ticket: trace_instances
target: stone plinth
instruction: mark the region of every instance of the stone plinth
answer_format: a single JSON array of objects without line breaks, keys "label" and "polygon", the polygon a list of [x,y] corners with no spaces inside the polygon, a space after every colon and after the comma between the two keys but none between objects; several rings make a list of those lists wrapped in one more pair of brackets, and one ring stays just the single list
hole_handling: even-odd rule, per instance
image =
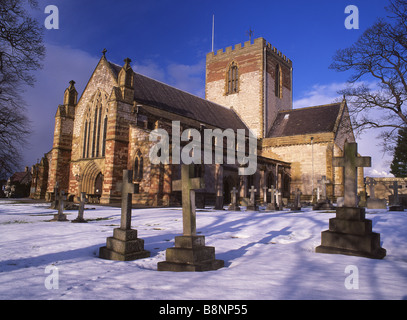
[{"label": "stone plinth", "polygon": [[158,271],[171,271],[179,272],[192,271],[190,272],[215,270],[224,267],[224,261],[215,259],[215,248],[210,246],[205,246],[205,236],[195,236],[179,236],[175,237],[175,247],[169,248],[166,249],[166,261],[158,262],[157,267]]},{"label": "stone plinth", "polygon": [[137,230],[132,229],[128,230],[124,230],[119,228],[113,229],[113,237],[108,237],[106,241],[106,246],[99,249],[99,257],[103,259],[123,261],[127,261],[145,258],[150,256],[150,252],[145,250],[144,249],[144,240],[137,238]]},{"label": "stone plinth", "polygon": [[335,208],[329,199],[319,199],[316,204],[313,205],[313,210],[331,210],[335,209]]},{"label": "stone plinth", "polygon": [[386,202],[386,200],[384,199],[374,199],[370,198],[368,199],[367,200],[367,208],[370,209],[387,209]]},{"label": "stone plinth", "polygon": [[349,207],[336,208],[336,217],[329,220],[329,230],[323,231],[321,234],[321,245],[314,250],[318,253],[343,254],[378,259],[384,258],[386,254],[386,250],[380,247],[380,234],[372,232],[372,221],[365,218],[365,208]]}]

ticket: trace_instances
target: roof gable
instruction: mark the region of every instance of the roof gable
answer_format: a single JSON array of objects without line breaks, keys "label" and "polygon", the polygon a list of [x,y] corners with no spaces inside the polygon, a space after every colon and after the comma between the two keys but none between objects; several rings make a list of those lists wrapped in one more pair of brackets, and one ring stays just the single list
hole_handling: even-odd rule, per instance
[{"label": "roof gable", "polygon": [[326,105],[283,111],[278,114],[267,136],[268,137],[278,137],[311,134],[330,132],[336,132],[338,125],[338,119],[342,115],[343,103],[333,103],[335,104]]}]

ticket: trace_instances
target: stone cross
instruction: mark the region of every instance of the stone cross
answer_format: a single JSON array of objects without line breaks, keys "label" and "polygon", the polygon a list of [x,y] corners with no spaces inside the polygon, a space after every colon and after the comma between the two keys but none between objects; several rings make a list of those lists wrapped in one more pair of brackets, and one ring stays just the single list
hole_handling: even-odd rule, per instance
[{"label": "stone cross", "polygon": [[132,201],[132,194],[137,193],[137,186],[132,182],[133,172],[132,170],[123,170],[123,179],[121,189],[121,196],[122,200],[121,207],[121,222],[120,229],[125,230],[130,230],[131,228]]},{"label": "stone cross", "polygon": [[67,199],[64,191],[62,190],[59,195],[55,196],[58,200],[58,214],[55,214],[53,219],[50,221],[68,221],[65,214],[63,213],[64,205],[64,201]]},{"label": "stone cross", "polygon": [[357,143],[350,143],[346,142],[344,148],[344,157],[337,157],[333,158],[333,167],[343,167],[344,191],[344,207],[358,207],[357,190],[357,171],[358,167],[371,167],[371,157],[357,157]]},{"label": "stone cross", "polygon": [[83,219],[85,203],[89,202],[88,201],[88,199],[86,197],[86,192],[81,192],[80,195],[80,201],[78,211],[78,217],[74,220],[71,222],[87,222],[84,218]]},{"label": "stone cross", "polygon": [[54,202],[52,206],[51,207],[51,208],[58,209],[58,199],[59,189],[58,191],[59,187],[58,183],[57,181],[54,187]]},{"label": "stone cross", "polygon": [[256,190],[252,184],[251,189],[249,189],[250,194],[250,198],[249,203],[250,205],[254,205],[255,203],[255,192],[257,192],[257,188]]},{"label": "stone cross", "polygon": [[366,183],[366,184],[369,188],[370,197],[371,199],[375,199],[375,192],[374,187],[377,183],[377,181],[376,181],[372,178],[370,178]]},{"label": "stone cross", "polygon": [[268,189],[268,193],[269,191],[271,195],[271,199],[270,204],[273,205],[275,204],[275,191],[274,186],[272,186]]},{"label": "stone cross", "polygon": [[204,178],[192,178],[194,170],[193,164],[189,165],[181,164],[181,180],[177,180],[172,182],[172,187],[173,191],[182,191],[182,204],[183,226],[183,236],[192,236],[196,235],[196,219],[195,196],[195,190],[205,188]]},{"label": "stone cross", "polygon": [[267,205],[267,191],[269,189],[265,186],[261,189],[263,189],[263,205]]},{"label": "stone cross", "polygon": [[393,184],[393,186],[388,187],[392,189],[393,189],[393,203],[391,204],[395,205],[399,205],[399,198],[398,189],[402,188],[402,186],[399,186],[397,181],[394,181]]},{"label": "stone cross", "polygon": [[326,190],[327,188],[327,184],[330,184],[331,183],[329,179],[328,181],[326,178],[326,176],[322,176],[322,179],[318,181],[322,186],[322,197],[325,199],[327,199],[327,194]]},{"label": "stone cross", "polygon": [[237,203],[237,197],[236,195],[239,191],[235,188],[237,187],[233,187],[232,191],[231,192],[231,203],[232,205],[236,205]]}]

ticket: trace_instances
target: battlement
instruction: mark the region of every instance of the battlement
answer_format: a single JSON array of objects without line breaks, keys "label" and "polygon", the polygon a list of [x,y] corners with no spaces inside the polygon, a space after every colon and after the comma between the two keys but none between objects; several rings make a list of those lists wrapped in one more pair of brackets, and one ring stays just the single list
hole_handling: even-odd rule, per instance
[{"label": "battlement", "polygon": [[269,52],[277,57],[278,57],[291,66],[293,62],[289,59],[276,48],[266,41],[264,38],[261,37],[254,39],[253,44],[249,41],[244,42],[243,47],[241,43],[236,44],[234,47],[230,46],[225,48],[225,50],[221,49],[217,50],[217,52],[209,52],[207,55],[207,61],[214,59],[222,59],[226,54],[228,55],[232,53],[232,52],[236,52],[241,50],[260,49],[266,47]]}]

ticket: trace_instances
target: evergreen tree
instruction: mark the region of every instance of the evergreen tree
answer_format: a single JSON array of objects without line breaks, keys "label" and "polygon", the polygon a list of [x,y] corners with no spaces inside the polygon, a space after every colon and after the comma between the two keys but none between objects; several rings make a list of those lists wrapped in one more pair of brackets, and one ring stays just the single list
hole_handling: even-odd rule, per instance
[{"label": "evergreen tree", "polygon": [[391,168],[391,172],[395,177],[399,177],[403,178],[407,177],[407,127],[403,127],[405,128],[400,129],[398,133],[397,144],[394,150],[393,160],[390,167]]}]

